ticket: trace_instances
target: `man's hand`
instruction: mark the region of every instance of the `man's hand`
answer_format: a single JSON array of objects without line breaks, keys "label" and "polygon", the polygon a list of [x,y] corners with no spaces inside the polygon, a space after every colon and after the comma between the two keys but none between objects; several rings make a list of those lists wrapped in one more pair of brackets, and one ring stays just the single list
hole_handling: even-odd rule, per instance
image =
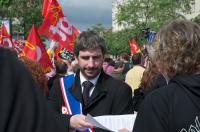
[{"label": "man's hand", "polygon": [[93,128],[92,124],[89,123],[85,120],[86,118],[87,117],[81,114],[77,114],[79,115],[75,115],[70,118],[70,127],[74,129],[76,129],[82,131],[83,131],[88,128]]}]

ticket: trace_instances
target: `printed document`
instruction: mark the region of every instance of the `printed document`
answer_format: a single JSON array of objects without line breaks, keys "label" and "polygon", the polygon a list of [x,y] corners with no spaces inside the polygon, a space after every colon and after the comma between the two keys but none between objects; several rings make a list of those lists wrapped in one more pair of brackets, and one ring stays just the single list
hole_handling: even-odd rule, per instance
[{"label": "printed document", "polygon": [[92,117],[92,116],[88,114],[86,120],[95,126],[95,127],[110,131],[117,132],[119,132],[117,131],[124,128],[126,129],[131,132],[132,132],[133,126],[135,121],[136,115],[136,114],[120,115],[110,115],[102,116]]}]

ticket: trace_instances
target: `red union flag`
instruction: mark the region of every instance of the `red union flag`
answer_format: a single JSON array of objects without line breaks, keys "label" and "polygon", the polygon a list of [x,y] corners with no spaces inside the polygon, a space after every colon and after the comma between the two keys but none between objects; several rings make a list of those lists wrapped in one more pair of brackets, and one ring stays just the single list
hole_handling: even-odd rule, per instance
[{"label": "red union flag", "polygon": [[4,47],[8,47],[13,48],[14,47],[11,36],[10,35],[7,31],[5,25],[3,24],[1,25],[0,40],[0,45]]},{"label": "red union flag", "polygon": [[74,45],[76,39],[79,35],[80,33],[75,26],[72,25],[71,29],[72,33],[70,37],[69,38],[69,42],[64,44],[60,44],[59,46],[63,47],[61,48],[66,48],[69,52],[73,53]]},{"label": "red union flag", "polygon": [[141,52],[134,38],[133,37],[131,41],[128,39],[131,51],[132,54],[137,54],[135,53]]},{"label": "red union flag", "polygon": [[51,63],[50,59],[49,59],[43,44],[40,39],[38,35],[37,31],[34,25],[33,25],[30,32],[27,40],[24,46],[23,50],[21,54],[23,56],[25,56],[29,58],[38,62],[42,66],[44,71],[45,71],[45,73],[49,72],[52,68],[53,69],[52,63]]},{"label": "red union flag", "polygon": [[50,4],[49,5],[47,10],[47,14],[46,14],[44,19],[41,25],[38,30],[38,33],[43,35],[47,37],[51,40],[53,40],[59,42],[59,45],[63,45],[62,46],[67,48],[71,53],[73,48],[69,45],[70,39],[72,35],[72,27],[69,23],[67,19],[64,15],[62,11],[62,9],[56,0],[51,0]]},{"label": "red union flag", "polygon": [[64,48],[66,48],[69,52],[73,53],[74,44],[76,39],[79,35],[80,33],[75,26],[72,26],[72,34],[70,38],[69,36],[69,42],[65,44],[60,44],[56,50],[55,55],[57,59],[61,58],[58,56],[59,51]]},{"label": "red union flag", "polygon": [[44,0],[43,5],[42,12],[42,16],[44,17],[47,15],[49,4],[50,6],[51,0]]}]

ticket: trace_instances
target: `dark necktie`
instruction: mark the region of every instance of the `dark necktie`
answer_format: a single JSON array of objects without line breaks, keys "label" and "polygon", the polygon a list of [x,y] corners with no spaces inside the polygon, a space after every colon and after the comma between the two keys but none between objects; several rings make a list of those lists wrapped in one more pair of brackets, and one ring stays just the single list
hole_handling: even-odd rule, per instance
[{"label": "dark necktie", "polygon": [[89,81],[84,81],[86,82],[82,82],[84,83],[82,84],[84,89],[83,90],[83,96],[84,104],[87,105],[89,101],[89,93],[92,87],[93,87],[93,83],[92,83]]}]

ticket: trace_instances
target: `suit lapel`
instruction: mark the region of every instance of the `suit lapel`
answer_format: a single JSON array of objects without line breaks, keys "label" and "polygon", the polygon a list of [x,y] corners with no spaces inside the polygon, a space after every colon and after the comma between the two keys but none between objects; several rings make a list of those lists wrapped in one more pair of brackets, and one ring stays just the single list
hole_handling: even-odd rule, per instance
[{"label": "suit lapel", "polygon": [[69,90],[72,95],[80,102],[82,103],[83,102],[82,97],[82,93],[81,89],[80,80],[79,72],[77,72],[75,77],[75,81],[72,86]]},{"label": "suit lapel", "polygon": [[97,83],[91,96],[89,101],[88,105],[84,107],[84,110],[88,109],[88,108],[98,101],[102,99],[101,98],[105,96],[107,92],[107,90],[105,86],[104,80],[105,80],[107,76],[102,70],[101,73],[98,79]]}]

